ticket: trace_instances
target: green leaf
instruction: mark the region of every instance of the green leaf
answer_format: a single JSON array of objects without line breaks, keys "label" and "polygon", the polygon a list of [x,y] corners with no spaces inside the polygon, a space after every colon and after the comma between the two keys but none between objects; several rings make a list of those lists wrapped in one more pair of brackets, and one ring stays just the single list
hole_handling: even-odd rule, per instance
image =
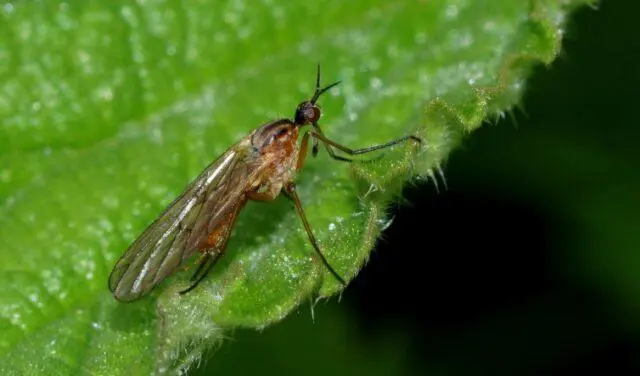
[{"label": "green leaf", "polygon": [[347,165],[330,160],[324,153],[309,161],[297,179],[302,203],[328,261],[346,279],[352,279],[363,264],[386,221],[385,208],[412,176],[431,177],[465,133],[477,128],[484,119],[501,116],[518,102],[531,64],[549,63],[557,56],[568,12],[584,0],[372,2],[185,2],[148,1],[114,2],[104,0],[76,2],[14,2],[0,7],[0,286],[0,365],[1,373],[58,374],[142,374],[189,368],[232,327],[262,328],[285,317],[295,307],[318,296],[329,297],[342,289],[316,259],[290,202],[281,198],[269,204],[250,203],[240,215],[225,256],[198,289],[183,297],[175,293],[186,286],[190,272],[176,273],[150,297],[131,304],[116,303],[107,289],[107,278],[114,263],[131,242],[208,163],[256,127],[270,119],[292,116],[296,105],[312,93],[316,62],[321,63],[324,83],[340,79],[344,83],[322,98],[324,133],[341,144],[358,147],[381,143],[412,132],[426,140],[423,148],[410,143],[396,147],[375,164]]}]

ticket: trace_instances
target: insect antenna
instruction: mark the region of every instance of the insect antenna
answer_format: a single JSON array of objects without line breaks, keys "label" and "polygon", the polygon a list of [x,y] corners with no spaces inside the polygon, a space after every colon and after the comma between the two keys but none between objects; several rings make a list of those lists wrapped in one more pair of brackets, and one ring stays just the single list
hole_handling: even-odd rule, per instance
[{"label": "insect antenna", "polygon": [[341,81],[337,81],[323,88],[320,87],[320,65],[318,62],[317,69],[316,82],[314,95],[313,96],[309,102],[314,105],[318,99],[323,93],[337,85],[341,83]]}]

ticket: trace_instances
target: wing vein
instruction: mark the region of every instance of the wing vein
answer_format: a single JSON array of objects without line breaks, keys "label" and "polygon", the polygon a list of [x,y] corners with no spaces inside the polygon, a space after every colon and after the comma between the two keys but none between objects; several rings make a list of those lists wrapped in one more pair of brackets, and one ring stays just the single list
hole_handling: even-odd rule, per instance
[{"label": "wing vein", "polygon": [[235,167],[241,155],[236,148],[232,147],[219,158],[211,164],[187,187],[183,193],[166,208],[157,220],[153,222],[129,248],[116,264],[110,276],[110,288],[117,299],[125,301],[134,300],[146,294],[169,275],[187,258],[201,246],[208,235],[207,231],[224,219],[220,216],[229,210],[229,206],[240,198],[245,189],[243,184],[229,184],[229,182],[239,182],[242,175],[246,173],[246,168],[239,172]]}]

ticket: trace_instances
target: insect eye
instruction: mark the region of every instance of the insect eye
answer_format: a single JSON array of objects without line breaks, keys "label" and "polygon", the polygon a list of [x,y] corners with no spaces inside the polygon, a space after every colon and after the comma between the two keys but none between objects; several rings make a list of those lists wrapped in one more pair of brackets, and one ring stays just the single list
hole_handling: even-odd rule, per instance
[{"label": "insect eye", "polygon": [[308,102],[303,102],[297,107],[295,115],[295,123],[299,125],[304,125],[317,122],[321,115],[320,109],[315,103]]},{"label": "insect eye", "polygon": [[316,106],[310,106],[305,109],[305,116],[307,120],[311,123],[317,122],[320,116],[320,109]]}]

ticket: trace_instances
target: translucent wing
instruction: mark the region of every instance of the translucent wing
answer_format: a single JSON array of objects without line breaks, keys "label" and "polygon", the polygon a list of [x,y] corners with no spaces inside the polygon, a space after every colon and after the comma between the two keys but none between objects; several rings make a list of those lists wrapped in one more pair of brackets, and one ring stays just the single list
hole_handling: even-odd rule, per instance
[{"label": "translucent wing", "polygon": [[238,164],[244,157],[240,147],[232,147],[204,170],[166,210],[144,232],[127,250],[116,264],[109,278],[109,287],[117,300],[124,301],[133,301],[147,294],[181,265],[183,261],[198,251],[206,241],[209,233],[215,229],[217,222],[227,221],[230,215],[235,215],[244,202],[237,202],[244,199],[242,186],[238,180],[246,171],[242,168],[238,169]]}]

